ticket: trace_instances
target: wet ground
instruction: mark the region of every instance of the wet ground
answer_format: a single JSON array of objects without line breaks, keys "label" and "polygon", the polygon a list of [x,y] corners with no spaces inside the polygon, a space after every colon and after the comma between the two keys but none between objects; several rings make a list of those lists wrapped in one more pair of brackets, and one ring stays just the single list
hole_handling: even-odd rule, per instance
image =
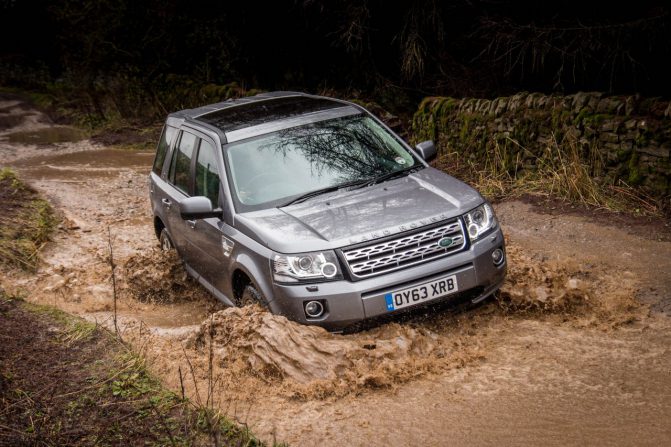
[{"label": "wet ground", "polygon": [[145,354],[154,372],[171,388],[222,410],[250,426],[261,438],[285,440],[296,445],[444,445],[533,444],[663,445],[671,443],[671,322],[665,314],[671,301],[671,243],[643,232],[597,222],[586,216],[546,214],[523,202],[504,202],[495,207],[508,241],[510,274],[499,299],[473,309],[444,309],[352,335],[331,335],[318,328],[300,326],[255,308],[226,309],[186,276],[177,261],[158,252],[148,204],[147,179],[153,154],[106,149],[87,140],[38,144],[10,136],[18,132],[38,132],[53,127],[44,116],[20,103],[0,100],[0,116],[21,116],[0,129],[0,161],[13,166],[51,201],[64,218],[37,274],[4,274],[2,287],[23,293],[30,301],[49,303],[111,327],[114,293],[111,285],[110,242],[116,267],[118,322],[122,336]]}]

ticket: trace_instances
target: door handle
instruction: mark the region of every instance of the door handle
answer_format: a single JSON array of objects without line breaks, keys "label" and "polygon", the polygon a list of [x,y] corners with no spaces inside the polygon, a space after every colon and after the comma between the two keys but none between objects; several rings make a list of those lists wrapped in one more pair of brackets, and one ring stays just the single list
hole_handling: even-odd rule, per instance
[{"label": "door handle", "polygon": [[195,229],[196,225],[196,220],[186,220],[186,221],[190,228]]},{"label": "door handle", "polygon": [[168,199],[164,198],[163,200],[162,198],[162,203],[166,208],[170,209],[172,202]]}]

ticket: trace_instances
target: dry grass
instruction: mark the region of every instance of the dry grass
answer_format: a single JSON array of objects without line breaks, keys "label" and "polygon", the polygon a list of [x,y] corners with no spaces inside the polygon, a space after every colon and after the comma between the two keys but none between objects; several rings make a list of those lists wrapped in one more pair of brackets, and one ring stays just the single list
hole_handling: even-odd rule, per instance
[{"label": "dry grass", "polygon": [[5,168],[0,170],[0,265],[7,267],[18,267],[25,270],[33,271],[37,268],[39,250],[48,240],[56,224],[56,220],[49,204],[37,194],[34,190],[23,183],[12,170]]},{"label": "dry grass", "polygon": [[[508,138],[504,144],[493,142],[491,149],[481,162],[465,159],[454,152],[438,159],[438,167],[465,180],[474,186],[484,195],[493,200],[518,197],[525,194],[543,195],[558,198],[573,203],[619,212],[625,211],[645,215],[657,216],[664,214],[660,203],[640,189],[631,187],[621,180],[616,184],[602,184],[592,174],[601,170],[601,161],[593,150],[581,151],[578,142],[568,135],[559,140],[554,136],[548,141],[544,153],[540,156],[534,155],[515,140]],[[531,158],[533,169],[525,169],[522,163],[528,163]]]}]

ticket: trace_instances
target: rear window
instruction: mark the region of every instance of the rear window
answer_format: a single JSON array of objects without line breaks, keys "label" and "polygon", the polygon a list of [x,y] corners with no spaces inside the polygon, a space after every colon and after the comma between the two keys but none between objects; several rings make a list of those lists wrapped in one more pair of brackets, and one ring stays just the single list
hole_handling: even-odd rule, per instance
[{"label": "rear window", "polygon": [[171,126],[165,125],[163,129],[159,143],[157,149],[157,151],[153,166],[153,172],[160,176],[162,171],[166,156],[169,148],[172,143],[173,139],[177,132],[177,129]]}]

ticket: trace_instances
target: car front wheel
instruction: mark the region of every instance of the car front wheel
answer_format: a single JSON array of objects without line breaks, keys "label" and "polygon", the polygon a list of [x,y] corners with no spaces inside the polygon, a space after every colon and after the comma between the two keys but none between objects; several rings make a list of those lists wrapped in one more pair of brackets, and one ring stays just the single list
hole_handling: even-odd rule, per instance
[{"label": "car front wheel", "polygon": [[238,301],[238,307],[242,307],[257,304],[265,309],[269,309],[268,308],[265,298],[262,293],[257,290],[252,284],[246,286],[241,296]]},{"label": "car front wheel", "polygon": [[159,240],[161,248],[164,251],[170,251],[174,249],[174,246],[168,234],[166,229],[165,228],[161,231],[160,235]]}]

